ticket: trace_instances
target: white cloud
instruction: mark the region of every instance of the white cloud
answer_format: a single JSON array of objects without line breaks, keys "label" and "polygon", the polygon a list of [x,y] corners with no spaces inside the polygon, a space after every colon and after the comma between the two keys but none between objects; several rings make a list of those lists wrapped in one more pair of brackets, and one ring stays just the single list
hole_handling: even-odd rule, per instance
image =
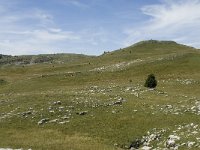
[{"label": "white cloud", "polygon": [[[23,31],[13,31],[3,32],[1,33],[5,33],[1,35],[6,35],[8,38],[9,39],[3,38],[3,40],[0,40],[0,49],[3,50],[4,50],[4,54],[9,54],[18,55],[34,53],[34,54],[40,51],[39,53],[52,53],[53,50],[55,52],[60,46],[58,45],[62,42],[72,40],[74,41],[79,40],[80,37],[76,35],[76,34],[72,32],[68,32],[64,31],[62,32],[57,32],[62,30],[60,29],[55,30],[49,29],[51,30],[45,29],[47,30],[43,30]],[[11,37],[12,35],[12,39]]]},{"label": "white cloud", "polygon": [[53,40],[53,42],[65,40],[74,40],[79,39],[79,37],[73,34],[75,33],[71,32],[50,32],[46,30],[36,30],[32,32],[31,35],[35,37],[38,40],[42,40],[44,43],[44,41],[48,42],[52,42]]},{"label": "white cloud", "polygon": [[[109,40],[107,32],[102,28],[97,27],[80,29],[75,31],[71,31],[61,27],[59,25],[55,20],[55,16],[51,13],[47,11],[37,8],[33,8],[31,7],[27,9],[26,8],[22,10],[18,9],[16,1],[13,5],[10,1],[0,1],[0,8],[2,8],[2,11],[0,11],[0,46],[0,53],[6,54],[19,55],[29,54],[48,53],[70,52],[79,53],[96,54],[96,50],[95,46],[103,45],[105,43]],[[66,1],[83,8],[84,5],[81,5],[81,1],[75,0]]]},{"label": "white cloud", "polygon": [[196,42],[200,40],[200,35],[199,37],[200,31],[199,27],[200,25],[200,1],[198,0],[163,0],[160,4],[150,5],[145,6],[141,8],[142,13],[147,16],[149,16],[148,20],[144,23],[138,27],[128,29],[124,30],[126,35],[127,33],[128,37],[124,42],[125,45],[129,45],[133,43],[141,40],[152,39],[175,40],[182,43],[189,44],[194,43],[194,45],[192,46],[200,47],[200,43]]},{"label": "white cloud", "polygon": [[57,33],[60,33],[62,30],[58,28],[49,28],[49,31]]},{"label": "white cloud", "polygon": [[84,9],[89,8],[89,4],[84,3],[84,1],[80,0],[61,0],[57,1],[57,0],[55,1],[65,5],[72,5],[79,8]]},{"label": "white cloud", "polygon": [[51,14],[43,10],[35,8],[26,10],[21,10],[17,9],[17,5],[11,5],[11,2],[1,1],[0,4],[0,8],[2,8],[0,12],[0,25],[1,23],[0,30],[0,53],[7,54],[18,55],[27,54],[46,53],[50,53],[54,52],[60,48],[61,48],[62,42],[76,41],[80,39],[79,35],[71,31],[62,30],[62,29],[58,27],[54,21],[54,16]]}]

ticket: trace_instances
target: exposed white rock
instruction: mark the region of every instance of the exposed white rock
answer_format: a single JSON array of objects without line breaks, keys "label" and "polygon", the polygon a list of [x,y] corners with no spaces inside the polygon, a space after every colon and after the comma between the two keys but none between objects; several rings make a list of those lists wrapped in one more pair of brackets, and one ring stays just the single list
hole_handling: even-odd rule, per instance
[{"label": "exposed white rock", "polygon": [[175,135],[169,135],[169,138],[173,140],[180,140],[180,137]]},{"label": "exposed white rock", "polygon": [[66,116],[62,116],[64,117],[60,117],[65,120],[65,119],[69,119],[71,117]]},{"label": "exposed white rock", "polygon": [[195,143],[196,142],[192,142],[188,141],[187,145],[190,149]]},{"label": "exposed white rock", "polygon": [[57,101],[53,102],[54,105],[58,104],[56,105],[61,105],[62,104],[61,101]]},{"label": "exposed white rock", "polygon": [[81,115],[85,115],[89,112],[87,111],[80,111],[82,112],[78,112],[75,114]]},{"label": "exposed white rock", "polygon": [[176,145],[176,141],[181,139],[179,138],[181,137],[174,135],[169,135],[169,137],[167,141],[166,142],[166,147],[171,149],[172,147],[173,150],[178,149],[178,145]]},{"label": "exposed white rock", "polygon": [[63,122],[59,122],[59,124],[64,124],[70,122],[68,121],[61,121]]},{"label": "exposed white rock", "polygon": [[148,146],[144,146],[140,149],[143,150],[151,150],[153,148]]},{"label": "exposed white rock", "polygon": [[55,123],[59,120],[57,119],[52,119],[54,120],[50,120],[49,123]]},{"label": "exposed white rock", "polygon": [[174,147],[176,146],[175,141],[176,140],[170,139],[166,141],[166,146],[167,148]]},{"label": "exposed white rock", "polygon": [[45,119],[41,119],[38,123],[38,125],[41,125],[47,122],[48,120],[49,122],[49,118],[43,118]]}]

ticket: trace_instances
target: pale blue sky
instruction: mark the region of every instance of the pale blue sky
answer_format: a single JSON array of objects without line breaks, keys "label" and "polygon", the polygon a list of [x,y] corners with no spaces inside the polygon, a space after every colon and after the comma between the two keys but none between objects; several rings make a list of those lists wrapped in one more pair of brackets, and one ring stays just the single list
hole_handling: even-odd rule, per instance
[{"label": "pale blue sky", "polygon": [[80,53],[94,55],[98,55],[105,51],[109,51],[125,47],[133,44],[138,41],[151,39],[162,40],[172,40],[195,47],[200,47],[200,10],[200,0],[0,0],[0,53],[14,55],[52,53]]}]

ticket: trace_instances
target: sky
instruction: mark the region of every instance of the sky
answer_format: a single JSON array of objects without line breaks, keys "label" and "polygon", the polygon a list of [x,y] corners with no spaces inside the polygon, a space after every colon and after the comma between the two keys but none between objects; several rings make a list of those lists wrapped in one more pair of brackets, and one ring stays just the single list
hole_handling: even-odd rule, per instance
[{"label": "sky", "polygon": [[200,0],[0,0],[0,54],[15,55],[45,54],[64,53],[75,53],[91,55],[99,55],[106,51],[110,51],[129,46],[139,41],[152,39],[157,40],[170,40],[198,48],[200,47]]}]

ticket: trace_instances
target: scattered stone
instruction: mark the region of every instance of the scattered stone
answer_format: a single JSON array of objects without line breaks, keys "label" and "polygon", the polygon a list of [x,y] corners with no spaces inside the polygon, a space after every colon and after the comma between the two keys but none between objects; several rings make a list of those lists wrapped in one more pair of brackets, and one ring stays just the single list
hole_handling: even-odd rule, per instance
[{"label": "scattered stone", "polygon": [[132,93],[138,98],[139,98],[139,93],[137,92]]},{"label": "scattered stone", "polygon": [[169,135],[169,139],[178,140],[180,140],[180,137],[175,135]]},{"label": "scattered stone", "polygon": [[80,111],[82,112],[78,112],[75,114],[81,115],[85,115],[89,112],[87,111]]},{"label": "scattered stone", "polygon": [[61,101],[56,101],[52,103],[55,105],[61,105],[62,104]]},{"label": "scattered stone", "polygon": [[119,100],[115,102],[114,101],[113,105],[122,105],[122,101]]},{"label": "scattered stone", "polygon": [[153,148],[148,146],[144,146],[140,149],[143,150],[151,150]]},{"label": "scattered stone", "polygon": [[112,113],[115,114],[117,112],[113,110]]},{"label": "scattered stone", "polygon": [[195,143],[196,142],[192,142],[188,141],[187,145],[190,149]]},{"label": "scattered stone", "polygon": [[31,115],[33,113],[30,111],[26,111],[28,112],[22,112],[22,116]]},{"label": "scattered stone", "polygon": [[173,148],[174,149],[178,147],[178,145],[176,145],[176,141],[181,139],[179,138],[181,137],[174,135],[170,135],[167,141],[166,142],[166,147],[169,148]]},{"label": "scattered stone", "polygon": [[66,116],[62,116],[64,117],[60,117],[65,120],[65,119],[69,119],[71,117]]},{"label": "scattered stone", "polygon": [[55,111],[54,110],[50,110],[49,113],[55,113]]},{"label": "scattered stone", "polygon": [[54,123],[58,122],[58,119],[52,119],[54,120],[50,120],[49,123]]},{"label": "scattered stone", "polygon": [[38,123],[38,125],[41,125],[49,121],[49,118],[43,118],[45,119],[41,119]]},{"label": "scattered stone", "polygon": [[176,140],[170,139],[166,141],[166,147],[168,148],[172,148],[176,146],[175,141]]},{"label": "scattered stone", "polygon": [[63,122],[59,122],[59,124],[65,124],[69,122],[70,121],[61,121]]},{"label": "scattered stone", "polygon": [[171,105],[166,105],[166,108],[171,109],[174,107]]},{"label": "scattered stone", "polygon": [[137,140],[133,141],[129,147],[129,149],[137,149],[143,144],[140,139],[135,139]]}]

